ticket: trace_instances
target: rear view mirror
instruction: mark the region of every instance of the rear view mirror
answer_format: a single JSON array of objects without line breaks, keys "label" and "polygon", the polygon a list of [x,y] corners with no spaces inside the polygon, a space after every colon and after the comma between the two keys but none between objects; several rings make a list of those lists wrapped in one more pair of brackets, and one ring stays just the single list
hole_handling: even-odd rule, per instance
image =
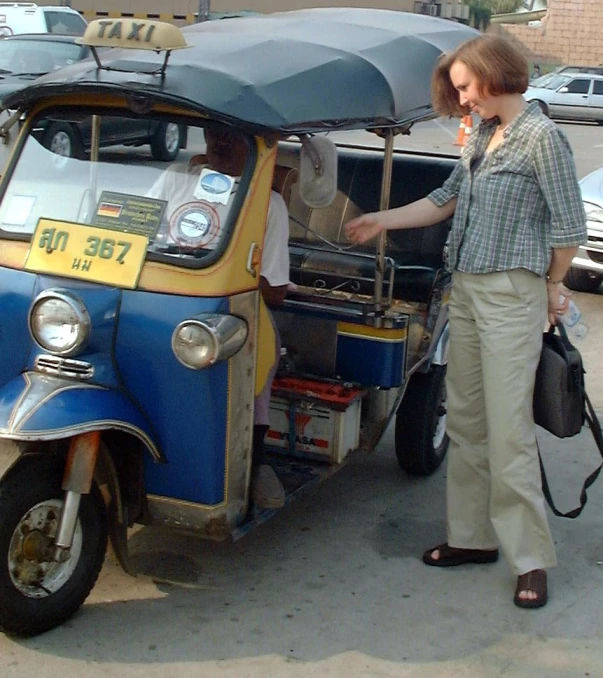
[{"label": "rear view mirror", "polygon": [[303,202],[311,208],[321,208],[330,205],[335,198],[337,190],[337,148],[331,140],[323,136],[310,137],[306,136],[301,138],[302,146],[300,154],[299,183],[299,195]]}]

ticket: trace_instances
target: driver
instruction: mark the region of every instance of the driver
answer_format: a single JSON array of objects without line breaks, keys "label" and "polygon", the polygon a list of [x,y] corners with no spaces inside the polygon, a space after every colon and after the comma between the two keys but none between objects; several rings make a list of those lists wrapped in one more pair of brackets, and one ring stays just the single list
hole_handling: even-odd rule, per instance
[{"label": "driver", "polygon": [[[222,127],[205,129],[207,159],[196,155],[186,164],[180,163],[170,166],[146,195],[167,201],[166,215],[170,226],[169,236],[175,243],[189,240],[187,244],[212,249],[216,247],[221,233],[220,225],[231,203],[246,161],[248,149],[246,139],[234,130]],[[278,307],[284,300],[289,282],[289,252],[288,248],[289,224],[287,207],[281,195],[272,190],[270,198],[260,273],[260,292],[268,309]],[[264,440],[269,427],[269,408],[271,388],[280,353],[280,340],[272,315],[269,314],[275,333],[275,359],[262,392],[255,397],[251,496],[256,505],[263,508],[279,508],[285,504],[285,491],[273,468],[267,463]],[[214,212],[218,217],[212,221]],[[203,189],[204,184],[209,190]]]}]

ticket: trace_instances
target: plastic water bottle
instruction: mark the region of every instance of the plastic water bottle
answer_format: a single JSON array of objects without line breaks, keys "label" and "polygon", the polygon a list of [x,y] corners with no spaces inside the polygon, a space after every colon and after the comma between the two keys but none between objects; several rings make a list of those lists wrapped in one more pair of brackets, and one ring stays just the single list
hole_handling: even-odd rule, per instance
[{"label": "plastic water bottle", "polygon": [[[570,299],[568,308],[565,314],[559,316],[559,319],[563,324],[570,340],[582,340],[588,334],[588,326],[583,322],[582,313],[572,299]],[[561,301],[563,302],[564,298],[561,294]]]},{"label": "plastic water bottle", "polygon": [[280,358],[277,372],[281,375],[289,375],[295,372],[296,367],[293,359],[289,353],[287,347],[282,347],[280,351]]}]

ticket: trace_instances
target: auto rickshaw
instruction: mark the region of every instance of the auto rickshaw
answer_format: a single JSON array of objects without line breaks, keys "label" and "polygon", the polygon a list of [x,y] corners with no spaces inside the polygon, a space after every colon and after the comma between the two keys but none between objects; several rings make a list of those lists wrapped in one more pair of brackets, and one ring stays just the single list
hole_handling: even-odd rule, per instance
[{"label": "auto rickshaw", "polygon": [[[269,438],[275,467],[290,500],[344,466],[351,452],[374,450],[392,418],[396,417],[396,453],[403,470],[424,475],[436,470],[446,453],[444,378],[447,348],[447,303],[451,280],[444,263],[448,224],[382,237],[375,247],[350,247],[342,233],[343,224],[356,214],[413,200],[444,181],[455,161],[450,157],[394,152],[394,135],[435,116],[430,104],[430,75],[439,55],[476,33],[455,22],[392,11],[360,9],[317,9],[204,23],[182,29],[155,21],[101,19],[91,23],[82,39],[95,56],[44,77],[1,102],[9,117],[0,134],[13,149],[0,184],[0,627],[9,634],[34,635],[61,624],[81,607],[100,573],[109,539],[120,563],[129,573],[128,529],[135,525],[166,525],[217,540],[240,536],[275,512],[254,508],[249,497],[254,396],[266,382],[275,340],[258,287],[269,193],[278,189],[289,207],[292,292],[275,315],[284,351],[273,389]],[[245,135],[249,155],[231,200],[184,205],[176,221],[165,224],[165,200],[154,198],[150,189],[167,168],[138,149],[104,148],[103,133],[125,117],[177,124],[189,131],[185,165],[204,157],[204,130],[229,125]],[[372,130],[385,140],[380,150],[334,145],[327,134],[334,130]],[[90,153],[72,156],[47,143],[49,128],[90,135]]]}]

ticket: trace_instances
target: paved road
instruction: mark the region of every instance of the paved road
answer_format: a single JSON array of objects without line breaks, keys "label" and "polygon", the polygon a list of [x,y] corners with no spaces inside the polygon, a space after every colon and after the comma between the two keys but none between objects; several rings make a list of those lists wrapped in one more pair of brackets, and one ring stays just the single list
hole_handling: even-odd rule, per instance
[{"label": "paved road", "polygon": [[[519,610],[511,602],[514,580],[505,563],[445,570],[430,569],[420,563],[421,551],[443,539],[445,469],[426,479],[409,478],[399,471],[393,453],[392,430],[373,455],[355,458],[338,475],[239,542],[214,544],[159,530],[142,529],[132,536],[131,545],[140,576],[129,578],[108,561],[87,604],[67,625],[37,638],[19,642],[0,635],[0,677],[5,678],[76,676],[90,678],[225,677],[431,678],[438,675],[448,678],[575,678],[603,676],[603,549],[600,517],[603,511],[603,481],[591,488],[587,508],[576,522],[551,517],[560,563],[551,573],[551,601],[540,611]],[[554,495],[563,509],[575,506],[581,481],[599,458],[587,433],[565,442],[541,435],[541,445]],[[603,293],[574,295],[591,328],[582,345],[587,371],[588,388],[598,410],[603,414],[603,363],[599,355],[603,327]],[[600,128],[584,125],[567,125],[581,175],[603,163]],[[435,123],[419,132],[438,144],[450,143]]]}]

